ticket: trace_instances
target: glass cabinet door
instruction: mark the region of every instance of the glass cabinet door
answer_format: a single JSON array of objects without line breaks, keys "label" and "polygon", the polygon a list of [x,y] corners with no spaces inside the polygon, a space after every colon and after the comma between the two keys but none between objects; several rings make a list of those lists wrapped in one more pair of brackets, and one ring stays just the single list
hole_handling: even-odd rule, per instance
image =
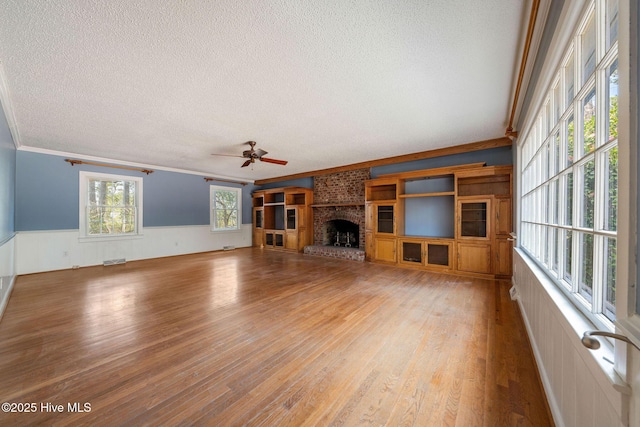
[{"label": "glass cabinet door", "polygon": [[385,233],[394,234],[394,205],[378,205],[377,208],[377,233]]},{"label": "glass cabinet door", "polygon": [[489,237],[489,200],[471,200],[467,201],[459,201],[459,237],[477,238],[481,238],[485,239]]},{"label": "glass cabinet door", "polygon": [[296,209],[294,208],[288,208],[286,211],[286,229],[291,230],[296,229]]},{"label": "glass cabinet door", "polygon": [[263,210],[261,209],[256,209],[255,212],[255,228],[263,228]]}]

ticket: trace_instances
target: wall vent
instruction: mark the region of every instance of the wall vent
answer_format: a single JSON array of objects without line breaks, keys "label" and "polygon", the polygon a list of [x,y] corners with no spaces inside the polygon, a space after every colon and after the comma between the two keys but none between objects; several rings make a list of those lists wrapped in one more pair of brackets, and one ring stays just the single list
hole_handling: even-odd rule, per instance
[{"label": "wall vent", "polygon": [[106,266],[122,264],[124,264],[126,263],[126,259],[125,258],[121,258],[119,259],[115,259],[107,260],[103,261],[103,265]]},{"label": "wall vent", "polygon": [[231,245],[227,246],[225,246],[224,245],[223,250],[227,251],[236,249],[235,248],[235,246]]}]

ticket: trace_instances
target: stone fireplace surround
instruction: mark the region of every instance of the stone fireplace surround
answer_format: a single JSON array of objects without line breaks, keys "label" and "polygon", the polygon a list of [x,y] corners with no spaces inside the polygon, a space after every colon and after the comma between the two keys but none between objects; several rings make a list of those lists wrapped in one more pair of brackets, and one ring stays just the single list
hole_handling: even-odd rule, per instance
[{"label": "stone fireplace surround", "polygon": [[[304,254],[319,255],[353,260],[364,261],[365,233],[365,211],[364,207],[365,193],[364,181],[370,179],[370,169],[361,169],[318,176],[314,177],[314,222],[313,227],[314,245],[305,247]],[[345,220],[358,225],[358,247],[345,248],[325,244],[324,227],[325,222],[334,220]]]}]

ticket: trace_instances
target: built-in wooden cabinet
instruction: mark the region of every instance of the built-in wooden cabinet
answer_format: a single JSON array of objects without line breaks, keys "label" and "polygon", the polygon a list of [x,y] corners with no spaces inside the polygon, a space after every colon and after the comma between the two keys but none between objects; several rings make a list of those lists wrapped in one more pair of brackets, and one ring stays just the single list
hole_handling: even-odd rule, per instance
[{"label": "built-in wooden cabinet", "polygon": [[453,272],[484,277],[506,278],[511,276],[511,260],[512,242],[509,234],[511,230],[512,166],[485,166],[479,163],[385,175],[365,182],[365,254],[367,260],[403,266]]},{"label": "built-in wooden cabinet", "polygon": [[311,243],[313,236],[312,226],[313,222],[311,205],[313,201],[313,193],[311,189],[296,187],[286,187],[259,191],[253,194],[253,246],[301,252],[307,244]]}]

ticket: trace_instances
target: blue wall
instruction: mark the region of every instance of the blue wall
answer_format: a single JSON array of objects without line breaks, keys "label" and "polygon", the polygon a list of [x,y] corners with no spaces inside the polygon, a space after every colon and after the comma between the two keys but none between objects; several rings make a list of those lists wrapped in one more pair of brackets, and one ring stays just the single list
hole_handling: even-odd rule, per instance
[{"label": "blue wall", "polygon": [[16,231],[79,229],[79,170],[122,175],[143,177],[143,226],[209,225],[209,186],[214,185],[242,188],[243,196],[242,223],[251,223],[251,192],[253,186],[205,181],[202,176],[158,170],[148,175],[139,172],[87,165],[71,165],[64,161],[65,157],[22,151],[17,152],[16,194]]},{"label": "blue wall", "polygon": [[14,223],[15,201],[16,159],[16,149],[3,111],[0,108],[0,246],[14,235],[15,228]]},{"label": "blue wall", "polygon": [[384,174],[405,172],[409,171],[452,166],[474,163],[484,162],[489,166],[511,165],[513,161],[512,156],[512,150],[511,146],[490,149],[450,155],[419,160],[375,167],[371,168],[371,177],[374,178]]}]

